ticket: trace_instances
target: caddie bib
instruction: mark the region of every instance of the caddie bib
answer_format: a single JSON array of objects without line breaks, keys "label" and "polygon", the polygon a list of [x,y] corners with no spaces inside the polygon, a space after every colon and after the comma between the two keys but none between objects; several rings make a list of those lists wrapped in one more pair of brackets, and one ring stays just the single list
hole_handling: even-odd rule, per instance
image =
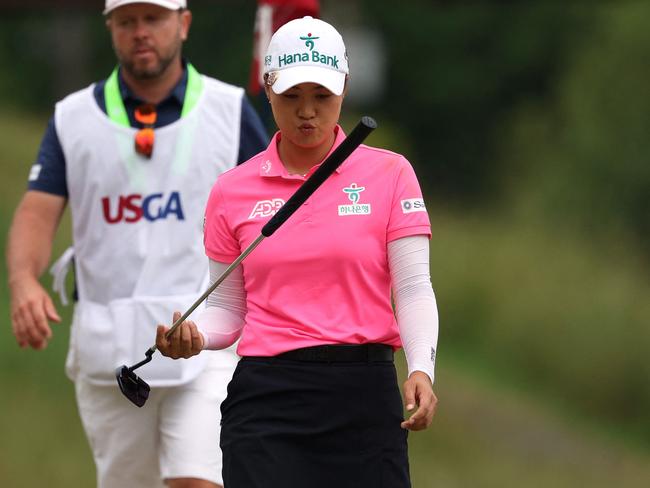
[{"label": "caddie bib", "polygon": [[[106,98],[108,115],[103,113],[94,99],[92,86],[68,96],[55,107],[55,126],[64,153],[72,220],[75,274],[79,300],[75,307],[66,370],[72,379],[81,375],[95,384],[115,384],[114,369],[123,364],[130,365],[144,358],[144,353],[155,341],[155,328],[158,323],[170,324],[174,310],[183,312],[207,288],[208,268],[202,241],[202,228],[205,203],[217,175],[235,165],[239,147],[239,131],[243,90],[199,74],[188,64],[188,86],[182,117],[173,123],[156,129],[153,153],[149,160],[134,151],[135,129],[125,123],[115,99]],[[154,360],[139,371],[151,386],[172,386],[190,381],[204,368],[205,354],[175,362],[156,353]]]}]

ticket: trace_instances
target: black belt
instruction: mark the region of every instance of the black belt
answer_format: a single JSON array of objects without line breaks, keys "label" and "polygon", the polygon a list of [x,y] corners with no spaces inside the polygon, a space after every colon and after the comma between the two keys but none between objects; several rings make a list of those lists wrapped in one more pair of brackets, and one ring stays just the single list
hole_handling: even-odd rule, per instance
[{"label": "black belt", "polygon": [[289,351],[273,356],[268,357],[254,356],[246,356],[242,359],[267,360],[282,359],[298,361],[313,362],[393,362],[393,347],[383,344],[370,344],[352,345],[344,344],[342,345],[322,345],[303,348]]}]

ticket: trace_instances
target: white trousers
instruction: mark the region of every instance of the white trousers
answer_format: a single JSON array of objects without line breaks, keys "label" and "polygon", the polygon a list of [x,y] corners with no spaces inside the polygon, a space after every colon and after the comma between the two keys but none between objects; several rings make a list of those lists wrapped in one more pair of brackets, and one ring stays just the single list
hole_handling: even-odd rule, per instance
[{"label": "white trousers", "polygon": [[97,470],[97,488],[141,488],[164,487],[164,479],[189,477],[208,480],[218,484],[223,484],[221,475],[222,463],[219,446],[220,426],[220,405],[226,396],[226,389],[238,360],[233,348],[222,351],[205,351],[201,353],[211,355],[205,370],[193,381],[181,386],[152,388],[146,404],[141,409],[135,406],[123,396],[118,386],[97,386],[81,379],[75,382],[75,388],[80,416],[92,450]]}]

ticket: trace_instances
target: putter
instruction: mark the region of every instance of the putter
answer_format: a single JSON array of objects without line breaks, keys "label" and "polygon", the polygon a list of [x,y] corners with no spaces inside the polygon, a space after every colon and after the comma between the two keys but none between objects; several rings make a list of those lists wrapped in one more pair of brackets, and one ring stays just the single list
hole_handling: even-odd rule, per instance
[{"label": "putter", "polygon": [[[272,235],[350,155],[377,126],[376,122],[370,117],[364,116],[353,130],[319,167],[296,191],[272,218],[262,227],[260,235],[235,259],[215,282],[201,295],[179,319],[175,321],[165,337],[169,338],[174,331],[226,278],[259,244],[263,239]],[[137,406],[142,407],[149,397],[150,387],[142,378],[138,377],[134,371],[152,360],[153,355],[158,348],[155,344],[145,352],[145,359],[129,367],[125,365],[119,366],[115,371],[118,386],[127,399]]]}]

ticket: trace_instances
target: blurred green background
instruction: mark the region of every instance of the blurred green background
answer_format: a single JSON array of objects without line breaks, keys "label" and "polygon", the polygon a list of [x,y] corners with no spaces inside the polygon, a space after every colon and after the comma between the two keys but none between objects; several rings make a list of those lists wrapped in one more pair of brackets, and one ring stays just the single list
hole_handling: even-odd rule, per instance
[{"label": "blurred green background", "polygon": [[[353,83],[343,118],[348,131],[361,113],[374,116],[381,125],[368,142],[404,153],[414,165],[423,187],[432,223],[431,274],[441,315],[436,389],[440,402],[431,430],[410,435],[413,487],[650,487],[650,179],[650,28],[650,3],[635,1],[601,2],[481,2],[357,0],[321,0],[322,17],[338,26],[348,41]],[[101,0],[54,9],[51,2],[6,2],[0,5],[0,229],[4,239],[55,100],[108,74],[115,62],[100,13]],[[19,351],[11,334],[5,261],[0,282],[0,385],[0,487],[89,487],[94,485],[94,465],[77,415],[72,386],[62,373],[71,312],[67,309],[47,351]],[[195,19],[185,53],[199,70],[234,84],[248,83],[255,4],[254,0],[189,1]],[[57,254],[71,241],[67,220],[57,236]]]}]

